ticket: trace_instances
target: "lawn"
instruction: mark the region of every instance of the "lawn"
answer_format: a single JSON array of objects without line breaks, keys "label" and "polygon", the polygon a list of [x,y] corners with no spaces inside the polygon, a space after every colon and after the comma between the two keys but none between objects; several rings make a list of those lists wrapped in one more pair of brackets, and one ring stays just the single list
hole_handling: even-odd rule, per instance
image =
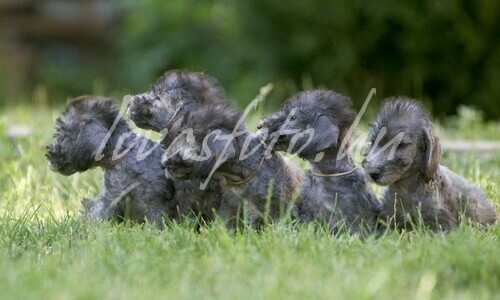
[{"label": "lawn", "polygon": [[[90,224],[78,218],[81,199],[95,196],[99,190],[101,170],[66,177],[50,172],[46,166],[43,149],[49,142],[53,133],[53,123],[60,109],[52,109],[42,105],[36,109],[26,106],[0,110],[0,299],[240,299],[345,299],[431,299],[498,299],[500,292],[500,225],[480,230],[464,224],[458,230],[446,235],[419,231],[408,233],[390,233],[382,238],[362,240],[347,236],[332,237],[326,232],[302,225],[280,224],[272,225],[259,232],[251,229],[230,232],[220,224],[213,224],[198,232],[188,224],[173,225],[162,231],[148,225],[103,223]],[[500,155],[475,153],[447,153],[443,157],[443,163],[484,189],[500,212],[499,181]],[[498,125],[463,127],[478,132],[463,132],[464,136],[480,136],[483,127],[496,134],[487,138],[499,140]],[[6,137],[12,124],[27,124],[32,133],[23,137]],[[439,128],[444,136],[458,137],[454,130]]]}]

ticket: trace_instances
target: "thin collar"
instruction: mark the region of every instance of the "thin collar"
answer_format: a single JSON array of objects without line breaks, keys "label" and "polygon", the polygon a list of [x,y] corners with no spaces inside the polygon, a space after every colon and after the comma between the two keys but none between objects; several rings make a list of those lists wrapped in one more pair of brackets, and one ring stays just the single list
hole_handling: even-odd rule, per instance
[{"label": "thin collar", "polygon": [[132,148],[133,147],[130,147],[126,149],[124,154],[120,155],[122,156],[117,159],[118,160],[113,161],[111,167],[108,169],[112,169],[114,168],[123,161],[128,154]]},{"label": "thin collar", "polygon": [[357,167],[354,167],[354,168],[348,171],[339,173],[324,174],[320,173],[316,173],[311,171],[310,173],[314,176],[321,177],[339,177],[347,175],[352,173],[357,170]]},{"label": "thin collar", "polygon": [[[263,155],[257,168],[251,175],[244,179],[237,181],[229,180],[229,183],[232,185],[242,185],[248,182],[254,178],[258,173],[265,160],[265,155]],[[223,173],[221,172],[220,174],[227,177],[233,177],[234,179],[234,175],[226,174],[228,173]]]}]

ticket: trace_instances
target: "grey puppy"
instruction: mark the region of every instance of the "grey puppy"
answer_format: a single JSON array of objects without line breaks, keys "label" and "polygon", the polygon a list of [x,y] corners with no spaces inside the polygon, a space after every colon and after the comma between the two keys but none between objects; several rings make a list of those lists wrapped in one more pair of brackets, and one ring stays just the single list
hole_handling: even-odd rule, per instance
[{"label": "grey puppy", "polygon": [[[133,96],[128,103],[128,117],[140,128],[165,133],[162,143],[163,148],[168,148],[176,134],[172,129],[178,129],[187,113],[194,108],[209,105],[209,103],[225,103],[224,90],[215,79],[202,73],[176,70],[167,72],[154,83],[150,91]],[[215,177],[204,190],[200,190],[200,179],[175,180],[176,199],[178,215],[193,218],[199,217],[208,222],[215,218],[214,212],[220,210],[224,196],[220,188],[219,178]]]},{"label": "grey puppy", "polygon": [[439,163],[441,155],[441,146],[428,113],[420,103],[405,97],[389,98],[383,105],[369,131],[369,138],[371,145],[363,162],[363,166],[369,175],[377,184],[386,186],[382,196],[383,208],[380,216],[397,228],[413,229],[421,220],[425,226],[433,230],[449,230],[458,226],[462,215],[469,220],[482,225],[493,224],[496,220],[496,214],[492,204],[488,202],[483,192]]},{"label": "grey puppy", "polygon": [[[313,90],[298,93],[284,103],[280,111],[261,120],[258,126],[258,137],[276,151],[285,151],[298,154],[298,156],[308,161],[310,166],[307,172],[305,181],[302,187],[298,203],[300,218],[307,222],[315,220],[328,224],[333,234],[344,228],[353,233],[367,233],[376,229],[380,204],[368,183],[364,171],[356,167],[348,153],[341,153],[341,144],[355,118],[350,99],[342,95],[326,90]],[[343,149],[348,149],[347,139]]]},{"label": "grey puppy", "polygon": [[172,180],[166,178],[160,164],[163,151],[157,143],[134,134],[124,120],[119,117],[119,111],[112,99],[95,96],[81,96],[70,102],[61,116],[57,119],[55,127],[56,131],[51,144],[47,148],[46,156],[48,160],[50,169],[66,176],[85,171],[98,166],[104,170],[102,189],[98,196],[93,200],[87,203],[86,211],[92,220],[107,219],[114,219],[121,220],[127,218],[140,222],[147,220],[161,226],[165,218],[173,218],[175,204],[173,200],[174,188]]},{"label": "grey puppy", "polygon": [[222,191],[225,196],[223,204],[219,211],[220,215],[232,225],[242,216],[243,203],[247,203],[246,219],[252,226],[260,227],[266,220],[276,220],[286,213],[294,212],[293,197],[302,180],[302,173],[278,154],[274,154],[269,157],[265,157],[266,151],[258,141],[248,133],[247,129],[241,123],[241,114],[224,103],[201,107],[190,112],[179,127],[188,129],[179,134],[166,151],[162,161],[168,175],[175,179],[194,178],[199,178],[203,181],[209,180],[212,175],[223,177],[220,183]]}]

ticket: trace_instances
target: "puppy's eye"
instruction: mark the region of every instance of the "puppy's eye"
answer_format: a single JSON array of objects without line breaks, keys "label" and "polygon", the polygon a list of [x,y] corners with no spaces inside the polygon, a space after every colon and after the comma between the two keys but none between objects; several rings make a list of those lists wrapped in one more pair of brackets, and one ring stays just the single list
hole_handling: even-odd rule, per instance
[{"label": "puppy's eye", "polygon": [[292,115],[290,119],[291,120],[295,120],[296,119],[296,115]]},{"label": "puppy's eye", "polygon": [[406,144],[402,142],[398,144],[397,149],[401,149],[400,150],[405,148],[407,145],[408,144]]},{"label": "puppy's eye", "polygon": [[157,104],[165,106],[166,101],[163,101],[161,97],[157,96],[155,98],[150,101],[151,106],[152,105]]}]

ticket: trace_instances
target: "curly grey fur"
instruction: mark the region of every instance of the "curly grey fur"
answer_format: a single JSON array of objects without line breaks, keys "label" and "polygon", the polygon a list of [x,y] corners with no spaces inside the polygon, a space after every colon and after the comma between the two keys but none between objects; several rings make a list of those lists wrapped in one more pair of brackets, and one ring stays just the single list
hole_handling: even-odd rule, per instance
[{"label": "curly grey fur", "polygon": [[[310,167],[306,175],[306,179],[302,187],[298,204],[301,219],[308,222],[313,220],[317,220],[328,224],[332,232],[338,232],[341,228],[345,227],[353,233],[373,231],[376,226],[380,205],[373,191],[367,182],[366,176],[362,169],[358,169],[352,173],[337,177],[317,176],[312,173],[329,174],[341,173],[354,169],[355,165],[348,153],[343,156],[338,157],[342,141],[346,138],[346,134],[355,117],[354,113],[351,109],[351,102],[349,98],[333,92],[324,90],[314,90],[299,93],[285,102],[281,110],[273,115],[260,120],[258,136],[263,142],[271,146],[273,138],[277,138],[273,149],[294,153],[302,149],[297,155],[309,162]],[[313,135],[310,141],[306,135],[300,138],[293,132],[303,132],[313,129]],[[316,158],[320,152],[324,155],[318,162]],[[295,136],[295,144],[292,148],[293,143]]]},{"label": "curly grey fur", "polygon": [[[436,134],[428,113],[421,104],[411,99],[403,97],[387,99],[383,105],[370,129],[369,136],[372,144],[363,163],[364,168],[376,183],[386,186],[382,196],[383,207],[381,216],[397,228],[411,229],[421,221],[426,226],[434,230],[449,230],[458,226],[462,215],[468,220],[481,225],[492,224],[496,222],[496,214],[492,204],[487,201],[485,194],[476,187],[440,164],[441,150],[439,139]],[[400,133],[404,134],[400,143],[394,143],[394,149],[388,146],[384,151],[380,150]],[[382,129],[387,131],[378,144],[375,143]],[[394,157],[390,157],[390,151],[394,152]]]},{"label": "curly grey fur", "polygon": [[[190,128],[195,141],[189,141],[186,135],[180,135],[166,152],[162,161],[168,175],[175,179],[184,178],[199,178],[204,180],[210,176],[210,171],[215,170],[214,175],[224,179],[219,181],[224,195],[224,202],[219,211],[220,215],[234,225],[236,220],[242,216],[243,203],[248,202],[248,222],[256,227],[262,224],[267,214],[273,220],[277,220],[283,213],[294,210],[291,200],[302,180],[301,171],[278,154],[273,154],[270,158],[264,159],[265,150],[259,142],[251,136],[242,124],[237,130],[238,134],[232,134],[237,125],[241,115],[224,103],[200,107],[190,112],[180,128]],[[204,156],[208,159],[201,161],[196,161],[188,157],[192,154]],[[249,142],[245,152],[245,141]],[[241,153],[249,156],[240,158]],[[220,134],[219,138],[214,137],[216,133]]]},{"label": "curly grey fur", "polygon": [[[173,200],[174,190],[172,180],[166,178],[160,164],[163,151],[158,144],[143,137],[137,136],[131,131],[127,123],[118,116],[118,110],[113,100],[107,98],[95,96],[83,96],[75,99],[69,103],[64,112],[56,121],[56,131],[51,145],[47,147],[46,157],[52,170],[67,176],[96,167],[101,167],[104,171],[102,189],[98,196],[86,204],[86,212],[92,220],[107,219],[129,219],[140,222],[149,221],[162,226],[164,217],[169,218],[174,217],[175,205]],[[98,160],[98,150],[116,119],[117,124],[102,152],[102,158]],[[142,160],[136,159],[144,143],[145,151],[155,149]],[[119,154],[124,152],[130,149],[122,158],[113,157],[113,153]],[[120,145],[120,136],[124,142]]]},{"label": "curly grey fur", "polygon": [[[155,82],[150,91],[133,96],[128,103],[128,117],[140,128],[159,132],[166,129],[167,133],[162,142],[163,148],[168,148],[171,142],[179,132],[174,131],[181,129],[180,125],[189,111],[198,107],[210,105],[210,103],[225,103],[224,90],[215,79],[203,73],[175,70],[168,71]],[[200,217],[205,221],[212,221],[215,217],[214,211],[220,211],[224,201],[225,196],[220,188],[219,178],[215,177],[209,184],[205,190],[200,190],[200,180],[195,178],[183,180],[175,180],[176,199],[178,214],[192,218]]]}]

